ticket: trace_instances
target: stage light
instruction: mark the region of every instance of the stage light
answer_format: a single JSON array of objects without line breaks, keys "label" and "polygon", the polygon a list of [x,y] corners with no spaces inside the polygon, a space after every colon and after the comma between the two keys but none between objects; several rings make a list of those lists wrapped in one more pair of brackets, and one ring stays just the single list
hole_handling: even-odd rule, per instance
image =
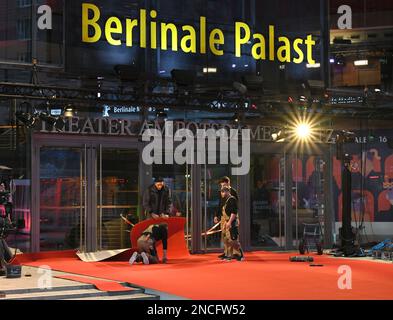
[{"label": "stage light", "polygon": [[285,135],[283,129],[276,129],[278,130],[274,130],[271,134],[272,141],[275,142],[279,143],[281,142],[285,142]]},{"label": "stage light", "polygon": [[346,64],[346,60],[344,56],[342,55],[337,55],[335,58],[335,64],[339,66],[344,66]]},{"label": "stage light", "polygon": [[299,139],[303,140],[307,140],[311,135],[311,126],[307,123],[299,123],[296,127],[296,135]]},{"label": "stage light", "polygon": [[355,66],[367,66],[368,64],[368,60],[366,59],[362,60],[355,60],[354,63]]},{"label": "stage light", "polygon": [[247,87],[247,90],[252,91],[256,91],[263,94],[264,90],[263,91],[264,82],[263,77],[260,75],[245,75],[247,76],[243,76],[242,79],[243,84]]},{"label": "stage light", "polygon": [[246,94],[248,90],[246,86],[243,84],[239,82],[234,82],[233,85],[234,89],[236,89],[239,93],[244,95],[245,94]]},{"label": "stage light", "polygon": [[64,116],[67,117],[73,117],[74,111],[72,106],[70,105],[68,105],[65,109]]},{"label": "stage light", "polygon": [[277,131],[279,132],[272,133],[272,136],[271,134],[273,141],[276,141],[280,135],[281,133],[281,131]]},{"label": "stage light", "polygon": [[321,64],[320,66],[320,63],[316,63],[312,64],[306,64],[306,67],[309,68],[320,68]]},{"label": "stage light", "polygon": [[203,68],[203,73],[217,73],[217,68]]},{"label": "stage light", "polygon": [[158,110],[156,114],[156,118],[159,120],[164,120],[166,121],[168,117],[168,115],[165,111],[161,110]]},{"label": "stage light", "polygon": [[37,119],[35,119],[37,118],[29,113],[26,113],[22,111],[17,111],[15,115],[17,120],[22,123],[22,124],[28,128],[30,128],[34,127],[35,124]]},{"label": "stage light", "polygon": [[45,112],[41,112],[39,115],[39,118],[43,121],[44,121],[50,126],[54,126],[56,124],[57,120],[58,119]]},{"label": "stage light", "polygon": [[232,117],[232,121],[235,121],[233,122],[238,123],[240,121],[240,117],[238,113],[237,113]]}]

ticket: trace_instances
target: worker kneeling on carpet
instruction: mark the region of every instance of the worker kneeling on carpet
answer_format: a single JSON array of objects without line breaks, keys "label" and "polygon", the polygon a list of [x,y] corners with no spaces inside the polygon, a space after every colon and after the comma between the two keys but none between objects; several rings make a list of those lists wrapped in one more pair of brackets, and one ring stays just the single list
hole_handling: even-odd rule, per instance
[{"label": "worker kneeling on carpet", "polygon": [[239,261],[244,260],[244,255],[239,240],[239,229],[238,208],[237,201],[235,197],[231,195],[231,191],[229,187],[225,186],[221,188],[221,196],[224,200],[224,204],[222,208],[221,225],[222,235],[222,239],[224,246],[224,256],[221,258],[224,260],[228,260],[235,259]]},{"label": "worker kneeling on carpet", "polygon": [[140,236],[137,241],[137,251],[133,253],[129,261],[131,265],[137,262],[142,262],[145,264],[156,264],[160,262],[156,248],[156,241],[162,241],[163,245],[163,254],[162,263],[167,263],[167,254],[168,232],[168,225],[164,223],[161,224],[154,224],[149,226]]}]

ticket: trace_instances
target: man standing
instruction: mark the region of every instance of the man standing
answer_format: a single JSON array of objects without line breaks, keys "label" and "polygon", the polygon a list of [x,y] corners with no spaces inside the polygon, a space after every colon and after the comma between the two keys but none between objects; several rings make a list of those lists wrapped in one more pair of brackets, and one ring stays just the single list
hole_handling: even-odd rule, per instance
[{"label": "man standing", "polygon": [[[218,207],[216,211],[216,215],[214,218],[214,223],[216,224],[220,222],[222,218],[222,209],[225,202],[225,201],[221,196],[221,189],[224,187],[228,187],[230,190],[230,195],[234,197],[237,202],[238,200],[238,196],[237,191],[233,188],[231,187],[230,178],[227,176],[223,176],[219,181],[219,190],[218,195],[219,199],[219,203]],[[225,253],[222,254],[218,256],[221,259],[225,258]]]},{"label": "man standing", "polygon": [[130,265],[135,264],[133,263],[142,261],[145,264],[156,264],[160,262],[156,248],[156,241],[162,241],[163,245],[163,254],[162,263],[167,263],[167,248],[168,232],[168,228],[167,224],[156,224],[154,225],[150,225],[140,236],[137,241],[137,251],[133,253],[129,261]]},{"label": "man standing", "polygon": [[[227,187],[230,189],[230,193],[235,199],[237,201],[239,200],[238,197],[237,191],[233,188],[231,187],[230,182],[230,178],[226,176],[223,176],[219,181],[219,190],[223,189],[221,188],[226,187]],[[225,200],[221,197],[221,195],[220,190],[219,192],[218,196],[219,198],[219,204],[217,209],[216,216],[214,219],[214,222],[217,223],[220,221],[222,213],[222,208],[224,204]]]},{"label": "man standing", "polygon": [[163,178],[159,177],[155,179],[154,184],[148,187],[143,196],[143,207],[147,218],[151,218],[155,219],[162,218],[169,218],[170,207],[172,202],[170,189],[165,185]]},{"label": "man standing", "polygon": [[224,245],[224,256],[221,258],[224,260],[228,260],[235,259],[239,261],[244,261],[244,255],[239,240],[239,229],[238,208],[237,201],[233,195],[232,197],[229,187],[225,186],[221,190],[220,194],[223,201],[222,213],[221,220],[222,240]]}]

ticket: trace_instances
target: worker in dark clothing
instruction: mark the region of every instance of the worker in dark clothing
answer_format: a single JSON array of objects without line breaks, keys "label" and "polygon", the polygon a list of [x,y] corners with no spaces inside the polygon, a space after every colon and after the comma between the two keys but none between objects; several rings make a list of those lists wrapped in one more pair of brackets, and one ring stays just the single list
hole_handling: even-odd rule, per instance
[{"label": "worker in dark clothing", "polygon": [[160,177],[155,180],[154,184],[148,187],[143,196],[143,207],[145,211],[146,217],[155,219],[162,218],[169,218],[170,208],[172,202],[170,189],[164,184],[163,178]]},{"label": "worker in dark clothing", "polygon": [[223,187],[221,190],[221,198],[225,201],[222,208],[221,225],[222,235],[222,239],[224,246],[224,256],[221,258],[224,260],[228,260],[235,259],[239,261],[244,260],[244,255],[239,240],[239,227],[238,208],[237,201],[234,196],[231,195],[229,187]]},{"label": "worker in dark clothing", "polygon": [[[214,223],[216,224],[220,222],[221,220],[222,212],[222,208],[225,202],[225,200],[221,197],[221,193],[220,191],[223,187],[227,187],[230,189],[230,193],[238,202],[238,196],[237,191],[233,188],[231,186],[230,182],[230,178],[226,176],[223,176],[219,181],[219,190],[218,194],[219,202],[218,206],[216,210],[216,215],[214,218]],[[224,253],[218,256],[221,259],[225,257]]]},{"label": "worker in dark clothing", "polygon": [[156,241],[162,241],[163,245],[163,253],[162,264],[167,262],[168,232],[168,228],[167,224],[156,224],[154,225],[150,225],[140,236],[137,241],[137,251],[133,253],[129,261],[131,265],[137,262],[141,262],[141,261],[145,264],[157,264],[160,260],[156,248]]}]

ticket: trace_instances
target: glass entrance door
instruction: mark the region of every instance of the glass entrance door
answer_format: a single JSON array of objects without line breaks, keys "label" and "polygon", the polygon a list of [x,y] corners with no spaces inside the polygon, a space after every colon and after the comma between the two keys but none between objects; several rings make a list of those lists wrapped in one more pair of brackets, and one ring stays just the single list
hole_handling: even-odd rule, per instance
[{"label": "glass entrance door", "polygon": [[98,145],[96,183],[97,195],[97,250],[105,250],[127,248],[131,247],[130,240],[130,232],[131,226],[125,223],[121,216],[126,218],[135,224],[139,219],[139,178],[139,154],[137,150],[125,149],[106,148]]},{"label": "glass entrance door", "polygon": [[300,155],[296,154],[293,161],[292,166],[293,178],[295,189],[293,208],[293,234],[294,246],[299,246],[299,240],[303,235],[303,224],[314,224],[318,223],[321,225],[323,233],[324,219],[324,200],[324,190],[325,162],[321,156],[305,155]]},{"label": "glass entrance door", "polygon": [[[202,225],[202,243],[202,251],[214,251],[222,248],[221,235],[219,232],[206,235],[205,233],[214,226],[214,217],[220,215],[219,211],[220,191],[219,180],[224,176],[228,176],[231,180],[231,187],[238,191],[238,180],[236,176],[231,176],[230,174],[231,168],[227,165],[220,165],[204,165],[202,168],[201,197],[202,205],[202,217],[201,221]],[[217,228],[213,230],[219,230],[219,226]]]},{"label": "glass entrance door", "polygon": [[121,215],[135,224],[139,221],[139,154],[137,150],[105,147],[98,144],[91,144],[83,146],[69,147],[40,146],[39,201],[40,226],[39,233],[41,251],[77,249],[83,252],[125,248],[130,248],[130,226],[124,222]]},{"label": "glass entrance door", "polygon": [[60,250],[82,248],[86,247],[86,200],[87,194],[86,190],[87,182],[86,170],[87,166],[87,156],[86,148],[69,148],[45,147],[40,149],[40,172],[39,177],[40,199],[40,251]]},{"label": "glass entrance door", "polygon": [[285,200],[286,196],[285,191],[285,157],[278,154],[253,154],[251,158],[250,183],[250,198],[251,202],[250,207],[250,225],[251,247],[256,248],[276,250],[283,248],[285,245],[285,226],[286,204]]}]

